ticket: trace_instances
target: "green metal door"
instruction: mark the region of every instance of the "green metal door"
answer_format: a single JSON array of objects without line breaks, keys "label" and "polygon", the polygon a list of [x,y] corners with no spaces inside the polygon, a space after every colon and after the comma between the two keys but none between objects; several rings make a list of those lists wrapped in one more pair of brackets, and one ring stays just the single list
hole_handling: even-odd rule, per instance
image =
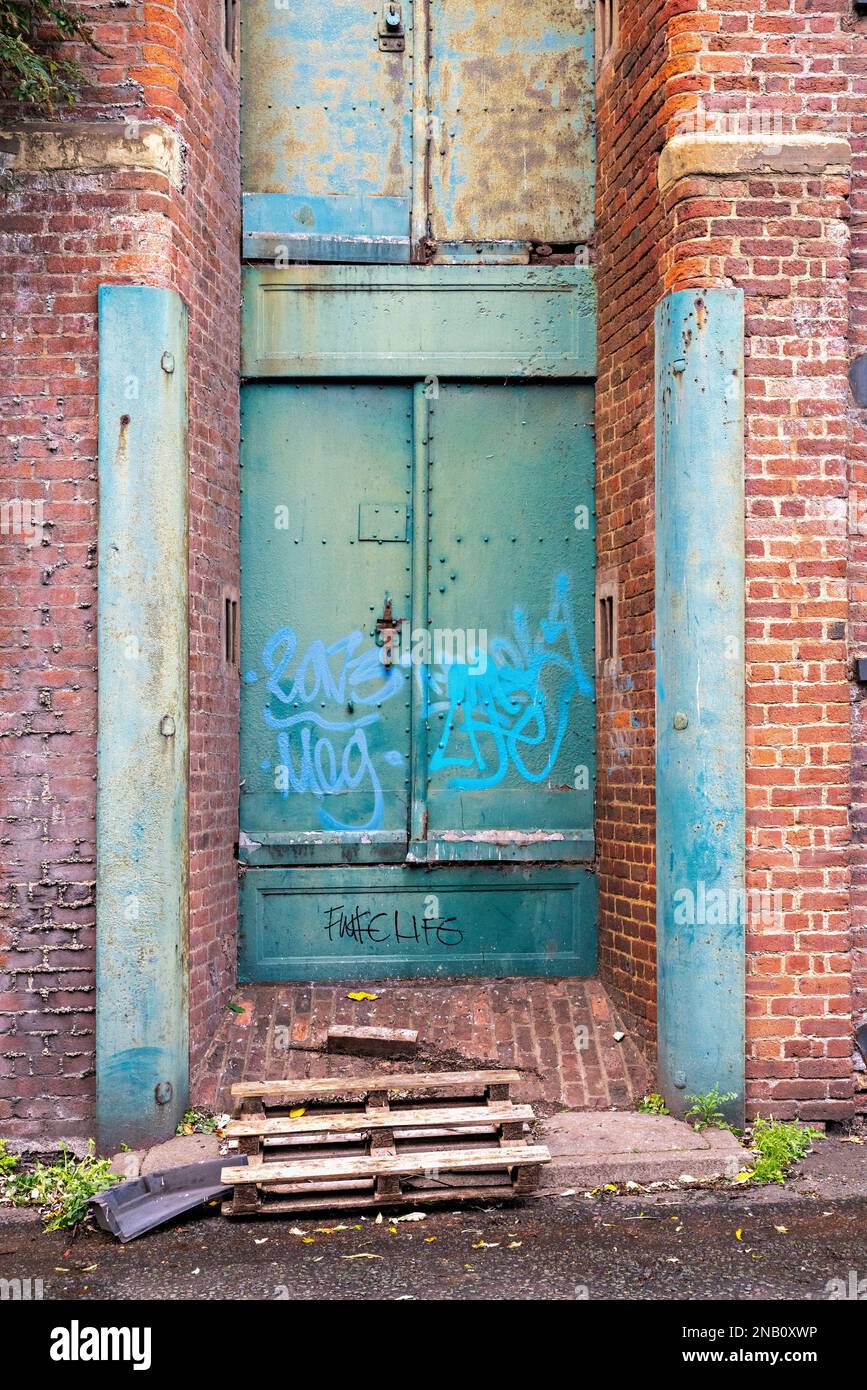
[{"label": "green metal door", "polygon": [[[342,375],[326,380],[311,374],[322,358],[304,357],[296,380],[250,382],[243,396],[242,621],[242,976],[253,979],[477,973],[588,974],[595,964],[594,878],[592,873],[594,589],[592,384],[576,380],[492,379],[495,362],[479,357],[476,380],[425,375],[351,379],[350,350],[334,359]],[[255,368],[281,371],[274,310],[267,308],[253,336],[260,352]],[[582,355],[574,324],[570,353]],[[388,298],[392,319],[400,297]]]},{"label": "green metal door", "polygon": [[589,253],[594,207],[593,0],[461,0],[381,0],[365,7],[343,0],[312,8],[298,0],[246,0],[242,13],[243,257],[243,316],[241,946],[241,978],[275,979],[478,973],[584,974],[595,967],[594,786],[594,586],[592,384],[595,368],[595,292]]},{"label": "green metal door", "polygon": [[429,668],[427,789],[428,843],[437,859],[587,859],[592,841],[594,742],[593,679],[594,537],[586,501],[593,493],[592,387],[553,383],[444,383],[431,407],[427,621],[434,635],[469,630],[487,658],[472,665],[432,663]]},{"label": "green metal door", "polygon": [[412,474],[412,388],[403,384],[312,383],[246,387],[244,417],[242,548],[244,559],[242,827],[247,837],[262,846],[270,863],[340,862],[350,845],[353,859],[405,859],[407,844],[410,730],[409,683],[399,666],[385,667],[373,635],[389,601],[395,617],[409,610],[411,590],[410,490]]}]

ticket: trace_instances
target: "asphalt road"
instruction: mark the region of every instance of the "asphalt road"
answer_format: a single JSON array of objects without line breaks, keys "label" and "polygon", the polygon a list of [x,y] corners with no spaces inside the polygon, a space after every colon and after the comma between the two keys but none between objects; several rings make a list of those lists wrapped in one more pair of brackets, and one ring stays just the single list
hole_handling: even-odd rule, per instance
[{"label": "asphalt road", "polygon": [[656,1197],[546,1197],[507,1207],[431,1211],[420,1222],[342,1218],[289,1221],[234,1222],[212,1210],[123,1246],[104,1233],[43,1234],[37,1223],[0,1213],[0,1278],[41,1279],[43,1299],[86,1300],[578,1300],[824,1300],[864,1279],[862,1298],[867,1296],[867,1200],[820,1197],[769,1201],[767,1191],[759,1202],[718,1198],[697,1201],[667,1193]]}]

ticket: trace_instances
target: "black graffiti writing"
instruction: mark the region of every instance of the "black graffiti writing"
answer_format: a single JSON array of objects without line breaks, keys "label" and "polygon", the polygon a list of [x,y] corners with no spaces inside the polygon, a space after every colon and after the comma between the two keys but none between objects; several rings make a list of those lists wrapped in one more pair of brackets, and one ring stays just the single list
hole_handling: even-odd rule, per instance
[{"label": "black graffiti writing", "polygon": [[398,909],[375,912],[356,904],[348,912],[346,904],[330,905],[324,912],[324,929],[330,941],[348,940],[358,945],[382,944],[391,942],[398,945],[437,946],[447,949],[453,949],[461,944],[464,938],[456,917],[432,916],[417,917],[415,913],[402,912]]}]

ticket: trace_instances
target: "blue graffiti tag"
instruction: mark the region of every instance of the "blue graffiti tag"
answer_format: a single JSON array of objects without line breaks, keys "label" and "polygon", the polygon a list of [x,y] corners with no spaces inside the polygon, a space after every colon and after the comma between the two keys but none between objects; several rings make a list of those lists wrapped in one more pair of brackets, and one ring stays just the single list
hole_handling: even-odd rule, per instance
[{"label": "blue graffiti tag", "polygon": [[[514,640],[496,638],[490,641],[487,670],[479,675],[466,665],[452,665],[445,675],[445,700],[431,704],[431,713],[446,712],[442,736],[430,759],[430,772],[451,768],[475,768],[481,776],[454,777],[451,785],[462,790],[485,790],[502,782],[511,766],[526,782],[541,783],[555,766],[569,719],[570,703],[576,691],[589,700],[593,694],[592,684],[583,669],[574,625],[569,578],[563,573],[554,580],[548,616],[540,620],[533,634],[525,612],[517,607],[513,613]],[[538,771],[530,770],[525,760],[525,750],[540,749],[546,760]],[[442,688],[442,679],[432,678],[432,686]]]},{"label": "blue graffiti tag", "polygon": [[[583,668],[576,636],[569,578],[563,573],[554,580],[548,612],[533,629],[523,608],[513,609],[511,638],[491,637],[486,667],[449,661],[416,670],[425,717],[444,715],[443,733],[429,760],[430,774],[449,769],[467,769],[467,775],[453,777],[451,786],[468,791],[489,789],[501,783],[511,769],[527,782],[541,784],[554,769],[568,725],[571,702],[576,693],[592,699],[593,687]],[[262,650],[269,701],[261,711],[265,725],[275,732],[282,782],[275,788],[284,799],[291,793],[324,798],[365,789],[372,809],[364,822],[352,824],[318,807],[321,824],[334,831],[362,833],[383,827],[385,800],[380,774],[368,743],[368,730],[382,722],[380,707],[399,692],[406,678],[400,667],[383,665],[382,650],[356,629],[328,645],[316,638],[299,657],[296,631],[287,625],[272,633]],[[381,752],[383,763],[395,768],[403,766],[403,754],[395,748]],[[256,682],[257,672],[246,671],[245,680]]]},{"label": "blue graffiti tag", "polygon": [[[329,645],[315,639],[289,671],[298,646],[295,630],[286,626],[272,634],[263,647],[262,660],[268,674],[267,691],[276,702],[296,712],[278,715],[269,703],[262,711],[265,724],[277,732],[277,750],[285,780],[278,788],[280,796],[309,793],[318,798],[354,791],[367,783],[372,800],[372,812],[364,824],[346,824],[319,807],[321,823],[333,830],[364,832],[382,827],[384,806],[382,786],[368,746],[366,729],[382,720],[376,707],[395,696],[405,681],[402,672],[384,667],[377,646],[359,650],[364,640],[361,630],[352,631]],[[321,705],[336,704],[353,711],[356,704],[370,711],[355,717],[329,717],[310,707],[315,700]],[[393,765],[403,760],[388,753],[385,758]]]}]

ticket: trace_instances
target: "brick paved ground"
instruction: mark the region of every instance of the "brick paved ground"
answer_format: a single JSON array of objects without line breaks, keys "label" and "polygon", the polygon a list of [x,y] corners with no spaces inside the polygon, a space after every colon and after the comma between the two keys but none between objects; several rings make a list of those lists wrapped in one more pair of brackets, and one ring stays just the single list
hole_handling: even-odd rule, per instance
[{"label": "brick paved ground", "polygon": [[[194,1088],[195,1102],[222,1111],[231,1109],[230,1086],[235,1080],[367,1073],[372,1065],[395,1071],[419,1070],[419,1061],[389,1063],[326,1054],[323,1049],[328,1028],[333,1022],[418,1029],[424,1065],[436,1070],[483,1065],[513,1066],[524,1072],[521,1099],[577,1108],[630,1108],[651,1084],[647,1066],[630,1036],[614,1041],[622,1023],[598,980],[464,979],[460,980],[389,981],[381,984],[315,983],[247,986],[236,995],[244,1013],[228,1012],[205,1059]],[[345,996],[358,987],[380,996],[375,1002],[353,1002]]]}]

